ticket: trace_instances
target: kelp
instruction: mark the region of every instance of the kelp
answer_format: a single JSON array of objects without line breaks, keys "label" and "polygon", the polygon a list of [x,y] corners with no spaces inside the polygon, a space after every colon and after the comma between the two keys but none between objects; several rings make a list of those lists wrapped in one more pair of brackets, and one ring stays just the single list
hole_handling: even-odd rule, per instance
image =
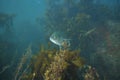
[{"label": "kelp", "polygon": [[[74,78],[74,80],[78,79],[77,73],[78,69],[84,65],[84,60],[83,62],[82,58],[80,58],[78,54],[80,53],[77,51],[71,51],[63,50],[65,51],[61,51],[54,56],[54,60],[53,61],[50,65],[50,67],[46,70],[45,75],[45,80],[54,80],[52,79],[57,80],[73,80]],[[70,76],[72,77],[69,77]]]},{"label": "kelp", "polygon": [[28,68],[32,65],[28,63],[30,62],[29,61],[32,55],[31,46],[32,45],[28,46],[28,49],[27,47],[26,51],[22,56],[19,62],[15,72],[14,80],[21,80],[21,78],[22,78],[25,73],[26,75]]},{"label": "kelp", "polygon": [[55,49],[46,49],[42,46],[41,45],[41,50],[37,53],[39,54],[33,55],[33,56],[30,63],[31,64],[29,69],[28,73],[24,74],[21,79],[24,80],[87,80],[91,78],[92,76],[92,79],[90,80],[99,80],[99,78],[98,74],[95,70],[95,68],[93,68],[90,66],[85,65],[85,61],[84,58],[80,57],[80,50],[72,50],[74,51],[68,50],[61,50],[59,51]]},{"label": "kelp", "polygon": [[16,18],[16,14],[12,14],[0,13],[0,28],[4,28],[8,31],[11,31],[13,29],[11,28],[13,25],[13,23],[15,16]]},{"label": "kelp", "polygon": [[[56,0],[50,0],[52,1],[47,0],[48,3],[46,13],[44,18],[45,22],[45,24],[44,26],[48,33],[46,33],[48,37],[55,31],[65,32],[65,34],[67,34],[71,40],[72,42],[72,48],[76,49],[80,48],[81,50],[82,55],[85,57],[88,63],[93,65],[97,68],[98,68],[101,73],[103,78],[103,76],[112,76],[114,79],[113,75],[113,74],[109,74],[109,71],[114,71],[103,66],[110,64],[109,63],[110,60],[111,62],[112,57],[117,56],[119,57],[118,52],[119,54],[119,39],[120,41],[119,32],[119,28],[117,30],[115,27],[116,24],[113,24],[113,22],[109,22],[109,23],[107,22],[111,20],[118,21],[120,17],[119,16],[119,1],[117,0],[115,4],[117,3],[117,5],[111,6],[114,8],[111,8],[110,4],[109,6],[105,4],[101,4],[102,1],[98,1],[94,2],[94,0]],[[108,60],[104,60],[104,57],[106,58],[106,55],[110,56]],[[119,72],[116,72],[114,75],[118,75]],[[100,71],[103,71],[105,68],[106,72],[107,73]],[[92,62],[91,57],[95,59]],[[110,27],[112,30],[112,32],[110,32]],[[119,66],[118,63],[116,67],[120,67]],[[103,54],[102,56],[103,58],[101,58],[101,54]],[[98,61],[102,63],[98,64]],[[117,24],[118,28],[119,26],[119,24]],[[112,78],[107,79],[109,80],[112,79]],[[87,79],[87,78],[85,79],[90,80],[92,79]],[[69,66],[68,64],[67,68]],[[103,68],[101,67],[102,65],[103,67]],[[94,54],[95,52],[95,56]],[[119,59],[118,57],[117,59]],[[77,62],[76,60],[75,62]],[[109,65],[108,67],[110,67]],[[114,68],[116,69],[118,68]]]}]

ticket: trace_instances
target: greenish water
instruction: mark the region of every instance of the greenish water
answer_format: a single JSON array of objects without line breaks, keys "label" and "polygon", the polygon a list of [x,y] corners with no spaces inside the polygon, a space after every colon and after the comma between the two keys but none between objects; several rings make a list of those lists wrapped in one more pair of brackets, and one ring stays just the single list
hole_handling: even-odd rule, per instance
[{"label": "greenish water", "polygon": [[[46,51],[49,50],[52,52],[52,51],[57,50],[56,53],[60,51],[66,50],[66,49],[74,52],[74,50],[80,50],[80,57],[84,58],[85,62],[85,67],[81,70],[80,74],[76,75],[79,76],[80,80],[89,80],[91,79],[86,79],[81,76],[82,72],[83,73],[85,74],[84,69],[87,70],[91,69],[98,73],[100,79],[95,79],[98,80],[119,80],[120,76],[120,49],[119,51],[120,45],[120,0],[16,0],[18,1],[12,0],[0,0],[0,80],[21,80],[25,79],[40,80],[44,80],[44,76],[38,71],[35,75],[34,70],[32,65],[31,67],[31,61],[35,59],[33,59],[40,51],[41,49],[41,53],[42,55],[42,50],[44,51],[43,47],[44,47]],[[32,74],[36,76],[32,78],[31,78],[30,74]],[[47,55],[42,58],[45,59],[43,58],[49,55]],[[48,51],[48,52],[45,53],[51,53]],[[35,61],[34,64],[36,64]],[[53,55],[52,53],[51,56]],[[92,68],[89,67],[91,66]]]}]

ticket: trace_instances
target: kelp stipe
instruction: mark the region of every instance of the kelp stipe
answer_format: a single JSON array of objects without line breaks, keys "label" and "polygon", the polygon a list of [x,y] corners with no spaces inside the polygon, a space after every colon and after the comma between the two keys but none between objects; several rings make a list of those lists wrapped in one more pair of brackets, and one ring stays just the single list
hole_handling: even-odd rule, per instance
[{"label": "kelp stipe", "polygon": [[22,79],[24,74],[26,74],[28,69],[31,65],[32,64],[28,64],[28,63],[31,58],[32,54],[31,45],[29,45],[27,49],[26,50],[26,51],[22,56],[19,63],[18,64],[17,68],[16,68],[14,80],[21,80]]}]

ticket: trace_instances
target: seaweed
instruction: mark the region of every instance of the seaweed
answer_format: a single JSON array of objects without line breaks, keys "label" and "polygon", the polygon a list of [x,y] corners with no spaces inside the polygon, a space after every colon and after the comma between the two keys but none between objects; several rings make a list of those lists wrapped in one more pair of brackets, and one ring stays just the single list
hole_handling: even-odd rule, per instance
[{"label": "seaweed", "polygon": [[[42,46],[41,45],[41,50],[37,53],[39,54],[33,55],[33,56],[30,63],[31,64],[27,73],[23,75],[21,79],[24,80],[88,80],[89,77],[90,80],[99,80],[99,78],[98,74],[95,70],[95,68],[93,68],[90,66],[85,65],[85,61],[84,58],[80,57],[80,50],[72,50],[72,51],[67,49],[63,50],[59,50],[61,51],[54,49],[46,49]],[[85,68],[85,66],[88,67],[90,68]],[[91,78],[92,76],[92,79],[90,79]]]}]

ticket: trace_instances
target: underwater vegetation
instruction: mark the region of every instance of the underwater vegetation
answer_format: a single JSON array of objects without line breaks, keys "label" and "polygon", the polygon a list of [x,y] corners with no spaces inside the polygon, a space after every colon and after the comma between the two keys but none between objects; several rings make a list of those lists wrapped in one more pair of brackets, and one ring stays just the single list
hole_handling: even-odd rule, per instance
[{"label": "underwater vegetation", "polygon": [[[13,68],[15,56],[15,51],[14,51],[16,48],[16,44],[13,43],[6,40],[0,36],[0,79],[4,78],[5,79],[3,80],[7,80],[8,78],[11,79],[13,77],[12,72],[13,72]],[[12,54],[10,55],[8,57],[8,54]],[[7,76],[7,79],[6,78],[6,74]]]},{"label": "underwater vegetation", "polygon": [[13,25],[13,20],[16,15],[14,14],[12,14],[0,13],[0,28],[5,28],[6,30],[10,30]]},{"label": "underwater vegetation", "polygon": [[[5,35],[0,34],[0,54],[1,52],[0,61],[0,79],[9,80],[7,79],[22,80],[119,80],[120,78],[120,0],[109,0],[115,2],[114,4],[110,5],[108,3],[103,4],[100,2],[105,1],[110,1],[108,0],[46,0],[47,3],[45,15],[36,19],[36,21],[40,26],[40,30],[42,25],[45,29],[45,34],[43,35],[46,39],[45,44],[42,44],[39,51],[36,53],[32,53],[31,45],[27,48],[25,53],[20,57],[21,54],[17,54],[16,58],[15,60],[13,55],[11,54],[15,55],[15,51],[17,47],[18,43],[17,44],[13,44],[9,39],[11,39],[13,35],[9,32]],[[10,29],[13,25],[13,20],[16,15],[12,14],[0,13],[0,29],[5,28],[6,32],[13,29]],[[23,48],[24,48],[25,44],[21,44],[21,50],[17,52],[21,53]],[[28,35],[33,38],[32,31]],[[38,38],[34,38],[37,39],[34,41],[39,41]],[[31,23],[30,25],[25,28],[31,27]],[[22,25],[19,25],[24,27],[23,23]],[[12,55],[8,56],[8,53]],[[34,48],[38,48],[38,46]],[[26,35],[24,38],[27,37]],[[42,36],[41,39],[43,38]],[[32,38],[28,39],[29,40]]]},{"label": "underwater vegetation", "polygon": [[[49,37],[53,32],[57,31],[64,32],[70,38],[68,39],[73,39],[71,44],[73,44],[73,47],[74,49],[78,47],[78,46],[82,48],[85,44],[82,44],[87,41],[83,40],[86,38],[87,39],[90,41],[93,40],[96,34],[93,32],[95,31],[100,27],[99,25],[105,24],[102,22],[105,22],[110,19],[113,19],[114,13],[113,15],[112,10],[105,5],[98,5],[93,3],[93,0],[89,1],[90,0],[77,0],[79,1],[71,0],[62,0],[54,1],[56,0],[49,1],[47,0],[47,8],[44,18],[43,16],[43,20],[40,19],[42,18],[38,19],[42,21],[40,22],[39,20],[39,24],[44,23],[43,27],[44,26],[46,30],[46,35]],[[88,32],[93,31],[90,33]],[[79,41],[79,45],[78,43]],[[88,33],[90,34],[87,34]],[[83,41],[85,42],[82,42]]]},{"label": "underwater vegetation", "polygon": [[[59,43],[61,44],[62,44],[63,48],[63,49],[60,48],[59,50],[53,49],[45,49],[42,45],[40,49],[42,49],[37,53],[39,54],[34,55],[31,60],[29,70],[27,74],[27,72],[20,78],[23,80],[100,80],[99,75],[95,69],[90,66],[85,64],[85,60],[81,57],[80,56],[80,50],[69,50],[69,46],[71,45],[67,45],[67,42],[63,40],[62,41],[62,42]],[[51,38],[50,41],[57,45],[58,44],[59,42],[59,38],[60,40],[65,38],[60,37],[57,33],[54,33],[49,37]],[[58,45],[59,46],[61,46],[62,45]]]},{"label": "underwater vegetation", "polygon": [[45,24],[43,25],[45,28],[47,33],[46,34],[48,37],[56,31],[63,32],[69,37],[71,43],[70,45],[73,50],[76,49],[80,49],[81,51],[81,56],[85,58],[86,59],[86,63],[90,64],[96,68],[100,73],[102,80],[119,80],[119,76],[120,71],[119,69],[120,63],[119,65],[120,59],[120,54],[119,56],[120,50],[119,52],[120,42],[120,36],[119,38],[120,32],[120,8],[120,2],[119,0],[115,0],[113,1],[114,3],[112,6],[108,4],[101,4],[102,0],[101,1],[97,0],[53,0],[49,1],[50,0],[46,0],[47,2],[47,8],[46,13],[43,20],[41,21]]},{"label": "underwater vegetation", "polygon": [[26,51],[21,58],[19,63],[16,69],[15,73],[14,80],[21,80],[23,74],[24,75],[25,74],[27,70],[30,66],[29,64],[28,64],[30,59],[32,55],[31,48],[31,46],[28,46],[27,50],[26,48]]},{"label": "underwater vegetation", "polygon": [[16,45],[15,43],[11,41],[13,37],[14,36],[12,32],[13,30],[13,25],[14,19],[16,16],[15,14],[11,14],[0,12],[0,78],[1,80],[3,79],[5,80],[12,79],[13,76],[14,64],[15,61],[14,61],[16,54],[15,56]]},{"label": "underwater vegetation", "polygon": [[[119,46],[120,48],[120,41],[119,43],[120,37],[117,35],[120,35],[120,28],[117,26],[120,26],[120,23],[118,22],[113,22],[112,20],[110,24],[109,22],[109,29],[108,27],[109,32],[105,32],[104,35],[104,41],[102,41],[101,45],[98,47],[97,48],[95,53],[91,54],[91,61],[93,65],[97,67],[98,71],[98,72],[103,73],[105,74],[103,75],[104,74],[100,74],[105,77],[103,78],[106,80],[110,80],[108,79],[113,80],[119,80],[120,74],[119,75],[120,71],[120,68],[119,70],[120,64],[120,51]],[[104,69],[106,70],[103,70]]]},{"label": "underwater vegetation", "polygon": [[54,49],[44,49],[42,46],[41,49],[38,54],[33,56],[31,60],[31,65],[29,69],[28,73],[24,74],[21,79],[24,80],[99,80],[99,76],[96,70],[90,66],[89,65],[85,65],[84,59],[80,57],[80,51],[78,50],[71,51],[67,50],[64,50],[58,51]]}]

